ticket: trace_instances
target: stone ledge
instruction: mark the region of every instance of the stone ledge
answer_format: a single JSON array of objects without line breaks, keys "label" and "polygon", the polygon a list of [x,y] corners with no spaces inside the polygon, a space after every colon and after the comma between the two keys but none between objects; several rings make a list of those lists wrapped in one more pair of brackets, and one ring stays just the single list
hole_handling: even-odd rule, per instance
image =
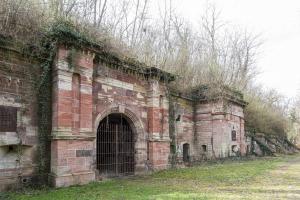
[{"label": "stone ledge", "polygon": [[15,145],[19,145],[21,143],[21,139],[19,138],[20,136],[15,132],[0,132],[0,146]]},{"label": "stone ledge", "polygon": [[73,185],[81,185],[86,184],[90,182],[95,181],[95,172],[87,171],[88,172],[83,172],[68,174],[57,176],[54,174],[49,174],[49,180],[51,184],[55,187],[67,187]]},{"label": "stone ledge", "polygon": [[52,135],[51,138],[51,140],[93,140],[97,137],[95,136],[78,135]]},{"label": "stone ledge", "polygon": [[171,142],[171,140],[168,136],[168,138],[164,137],[165,138],[149,138],[148,141],[151,142]]}]

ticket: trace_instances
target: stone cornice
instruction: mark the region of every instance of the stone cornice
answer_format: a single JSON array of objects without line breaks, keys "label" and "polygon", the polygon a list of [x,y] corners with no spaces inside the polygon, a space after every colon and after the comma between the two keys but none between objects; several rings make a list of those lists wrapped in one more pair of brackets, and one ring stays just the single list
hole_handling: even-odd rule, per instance
[{"label": "stone cornice", "polygon": [[95,136],[79,135],[52,135],[51,138],[53,140],[93,140],[97,137]]}]

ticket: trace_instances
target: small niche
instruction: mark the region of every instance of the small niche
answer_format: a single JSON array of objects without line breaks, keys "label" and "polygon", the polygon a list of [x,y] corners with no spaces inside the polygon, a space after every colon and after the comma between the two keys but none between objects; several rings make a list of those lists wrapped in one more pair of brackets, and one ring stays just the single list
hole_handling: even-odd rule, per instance
[{"label": "small niche", "polygon": [[232,145],[231,149],[233,153],[237,153],[238,152],[238,148],[237,145]]},{"label": "small niche", "polygon": [[159,98],[159,107],[162,108],[163,106],[163,102],[164,98],[163,100],[163,95],[160,95]]},{"label": "small niche", "polygon": [[8,145],[4,146],[1,146],[0,149],[2,151],[2,155],[6,155],[10,154],[8,155],[15,154],[17,151],[17,146],[15,145]]},{"label": "small niche", "polygon": [[7,149],[7,154],[11,154],[16,153],[16,146],[13,145],[9,145]]},{"label": "small niche", "polygon": [[186,144],[183,144],[183,161],[185,162],[189,162],[190,160],[190,145],[188,143],[184,143]]},{"label": "small niche", "polygon": [[24,184],[29,184],[31,180],[30,177],[22,177],[21,181],[23,185]]},{"label": "small niche", "polygon": [[236,131],[234,130],[232,130],[231,135],[232,141],[236,141]]},{"label": "small niche", "polygon": [[177,123],[179,121],[181,121],[181,115],[178,115],[176,119]]},{"label": "small niche", "polygon": [[202,150],[203,152],[207,152],[207,145],[202,145]]}]

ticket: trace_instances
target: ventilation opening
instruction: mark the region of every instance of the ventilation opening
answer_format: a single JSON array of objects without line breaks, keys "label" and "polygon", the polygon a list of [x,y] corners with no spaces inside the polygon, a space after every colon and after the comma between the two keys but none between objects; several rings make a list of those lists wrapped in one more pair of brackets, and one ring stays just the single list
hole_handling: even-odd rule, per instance
[{"label": "ventilation opening", "polygon": [[189,153],[190,149],[190,145],[188,143],[184,143],[186,144],[183,144],[183,161],[185,162],[189,162],[190,160],[190,154],[189,156],[190,152]]},{"label": "ventilation opening", "polygon": [[6,146],[2,146],[5,147],[5,153],[8,154],[12,154],[10,155],[14,154],[17,154],[18,152],[18,150],[19,146],[15,145],[10,145]]},{"label": "ventilation opening", "polygon": [[202,150],[203,152],[207,152],[207,145],[202,145]]},{"label": "ventilation opening", "polygon": [[9,145],[8,148],[8,153],[11,153],[15,151],[15,149],[13,145]]},{"label": "ventilation opening", "polygon": [[26,177],[27,178],[22,178],[21,180],[23,184],[28,184],[30,182],[30,178]]},{"label": "ventilation opening", "polygon": [[163,100],[163,95],[160,95],[159,98],[159,107],[162,108],[163,106],[163,102],[164,98]]},{"label": "ventilation opening", "polygon": [[236,141],[236,131],[234,130],[232,130],[231,135],[232,141]]},{"label": "ventilation opening", "polygon": [[232,149],[231,147],[233,153],[237,153],[238,152],[238,148],[237,145],[232,145]]}]

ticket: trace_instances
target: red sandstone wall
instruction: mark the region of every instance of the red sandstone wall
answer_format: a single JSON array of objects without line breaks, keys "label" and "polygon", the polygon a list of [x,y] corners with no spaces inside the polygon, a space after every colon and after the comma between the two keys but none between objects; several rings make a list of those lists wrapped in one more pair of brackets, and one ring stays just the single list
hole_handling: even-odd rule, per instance
[{"label": "red sandstone wall", "polygon": [[[167,97],[167,89],[165,84],[153,78],[148,79],[120,70],[113,69],[103,64],[94,64],[94,53],[78,48],[71,67],[68,62],[69,48],[60,45],[53,66],[53,82],[51,152],[51,170],[50,177],[54,186],[67,186],[77,184],[84,184],[95,180],[95,164],[96,134],[99,121],[111,113],[122,113],[127,116],[136,134],[135,149],[135,172],[139,173],[151,169],[156,170],[169,168],[170,142],[169,131],[169,101]],[[17,183],[19,176],[23,177],[32,176],[37,164],[35,157],[37,144],[37,104],[33,84],[38,67],[37,65],[8,50],[0,49],[0,105],[17,107],[17,132],[5,132],[0,130],[0,191],[8,185]],[[178,161],[182,163],[183,144],[187,143],[191,146],[189,154],[192,162],[204,158],[223,157],[234,155],[231,149],[232,145],[237,145],[241,153],[245,154],[243,109],[237,104],[220,102],[200,103],[194,108],[194,102],[179,97],[176,102],[175,120],[181,114],[180,120],[175,122],[176,145],[178,157]],[[22,141],[21,150],[22,154],[21,161],[16,153],[16,146]],[[232,129],[236,130],[236,141],[231,141],[231,133]],[[207,152],[203,152],[202,145],[207,145]]]},{"label": "red sandstone wall", "polygon": [[[238,153],[232,151],[232,147],[235,145],[235,150],[237,150],[244,156],[246,152],[246,149],[244,131],[244,122],[243,107],[234,103],[221,101],[217,102],[211,102],[201,103],[199,102],[195,105],[193,101],[183,97],[179,97],[174,99],[175,119],[175,134],[176,138],[175,141],[176,145],[177,161],[179,165],[183,160],[183,144],[188,143],[190,146],[189,157],[190,155],[190,161],[194,161],[206,159],[234,156],[238,155]],[[236,141],[232,141],[232,130],[236,130]],[[181,117],[180,121],[177,121],[179,114]]]},{"label": "red sandstone wall", "polygon": [[[136,135],[135,173],[143,172],[149,169],[157,170],[169,167],[170,144],[169,129],[169,101],[167,97],[167,88],[163,83],[153,79],[146,80],[142,77],[108,67],[104,64],[94,64],[94,54],[88,51],[78,50],[74,61],[75,65],[70,67],[67,60],[69,50],[65,47],[60,46],[53,68],[52,130],[51,141],[51,172],[50,177],[54,185],[59,187],[86,183],[95,180],[95,167],[96,133],[99,122],[110,113],[122,113],[128,117]],[[178,156],[178,161],[182,161],[183,144],[188,143],[190,147],[190,157],[192,162],[203,158],[224,157],[234,155],[231,149],[232,145],[237,145],[241,153],[245,153],[243,110],[241,106],[231,103],[218,102],[200,103],[194,107],[194,102],[179,97],[176,102],[175,119],[181,114],[180,120],[175,123],[176,144]],[[33,157],[37,145],[36,104],[31,84],[31,77],[26,72],[32,65],[19,58],[0,57],[0,105],[14,106],[18,108],[18,128],[24,148],[21,169],[22,175],[31,175],[36,164]],[[7,154],[8,146],[15,145],[20,140],[15,133],[9,133],[0,131],[1,142],[0,147],[0,182],[10,183],[11,178],[16,178],[16,168],[9,167],[6,163],[15,164],[15,157]],[[237,141],[231,141],[231,133],[232,129],[236,130]],[[203,152],[202,145],[207,145],[207,152]]]},{"label": "red sandstone wall", "polygon": [[156,80],[148,80],[147,96],[148,116],[148,130],[149,152],[149,156],[151,168],[155,170],[158,169],[165,169],[169,167],[170,146],[169,125],[169,101],[167,97],[167,89],[165,85],[160,82]]},{"label": "red sandstone wall", "polygon": [[31,61],[26,60],[18,53],[5,49],[0,49],[0,106],[5,106],[17,108],[17,131],[9,132],[0,129],[0,191],[11,187],[14,188],[21,183],[24,178],[29,178],[34,174],[37,163],[35,158],[37,146],[37,107],[35,90],[33,86],[38,70],[38,66]]},{"label": "red sandstone wall", "polygon": [[[193,161],[197,155],[198,154],[196,145],[197,143],[194,138],[194,111],[193,102],[189,100],[181,98],[178,98],[175,102],[175,125],[176,143],[177,155],[178,163],[184,162],[183,161],[183,145],[187,142],[190,146],[190,161]],[[179,114],[180,116],[180,121],[179,119]],[[176,121],[176,119],[179,120],[179,121]]]},{"label": "red sandstone wall", "polygon": [[[201,154],[208,158],[216,158],[232,156],[236,155],[232,150],[232,146],[235,144],[243,156],[245,153],[244,122],[243,108],[235,104],[221,101],[218,102],[197,104],[196,126],[197,136],[199,143],[199,147]],[[232,130],[236,130],[236,141],[232,141],[231,134]],[[207,145],[207,152],[202,152],[202,145]]]},{"label": "red sandstone wall", "polygon": [[[100,64],[96,66],[95,65],[97,73],[94,80],[93,87],[93,99],[94,109],[93,118],[95,133],[100,120],[109,114],[114,112],[118,113],[119,112],[125,114],[133,124],[137,140],[135,145],[136,153],[135,157],[136,167],[136,173],[143,172],[149,168],[156,169],[162,169],[168,166],[169,147],[168,102],[166,95],[166,88],[157,81],[150,81],[140,76],[126,73],[121,70],[111,69],[104,64]],[[149,139],[149,150],[147,154],[147,143]]]},{"label": "red sandstone wall", "polygon": [[[129,75],[119,70],[111,69],[102,65],[96,66],[98,72],[93,83],[93,101],[94,107],[93,118],[96,119],[98,115],[105,112],[109,108],[121,106],[127,108],[137,115],[137,116],[142,122],[144,127],[147,127],[147,90],[146,92],[147,85],[147,81],[137,77],[133,75]],[[98,126],[95,123],[94,126]]]},{"label": "red sandstone wall", "polygon": [[[104,64],[94,64],[93,61],[94,54],[88,51],[77,50],[76,60],[74,60],[75,65],[70,68],[67,59],[69,50],[62,46],[58,49],[58,53],[53,68],[53,118],[51,154],[51,177],[53,185],[58,187],[76,184],[83,184],[95,180],[96,148],[96,135],[98,126],[101,120],[111,113],[123,113],[128,119],[135,133],[135,173],[144,172],[149,169],[164,169],[168,167],[169,163],[170,141],[168,119],[169,121],[168,101],[166,94],[166,86],[162,83],[154,79],[147,80],[139,75],[133,75],[120,69],[115,69],[108,67]],[[88,152],[83,158],[76,152]]]},{"label": "red sandstone wall", "polygon": [[81,50],[77,50],[76,55],[73,59],[74,66],[70,66],[67,60],[70,51],[64,46],[59,47],[53,67],[53,96],[52,105],[53,113],[52,117],[51,152],[51,172],[50,177],[53,185],[58,187],[79,184],[83,184],[95,180],[95,172],[93,168],[93,152],[95,148],[95,135],[93,132],[93,114],[92,88],[93,64],[94,54],[88,51]]},{"label": "red sandstone wall", "polygon": [[105,118],[109,113],[122,113],[129,117],[129,121],[136,121],[131,125],[139,127],[133,127],[136,135],[137,143],[135,146],[136,152],[135,160],[136,162],[136,171],[141,171],[145,170],[145,166],[147,159],[147,146],[146,142],[148,129],[148,118],[147,95],[147,81],[133,75],[129,75],[120,70],[112,69],[107,67],[103,64],[95,66],[97,71],[97,73],[93,83],[93,106],[94,104],[93,112],[94,132],[96,132],[101,119]]}]

